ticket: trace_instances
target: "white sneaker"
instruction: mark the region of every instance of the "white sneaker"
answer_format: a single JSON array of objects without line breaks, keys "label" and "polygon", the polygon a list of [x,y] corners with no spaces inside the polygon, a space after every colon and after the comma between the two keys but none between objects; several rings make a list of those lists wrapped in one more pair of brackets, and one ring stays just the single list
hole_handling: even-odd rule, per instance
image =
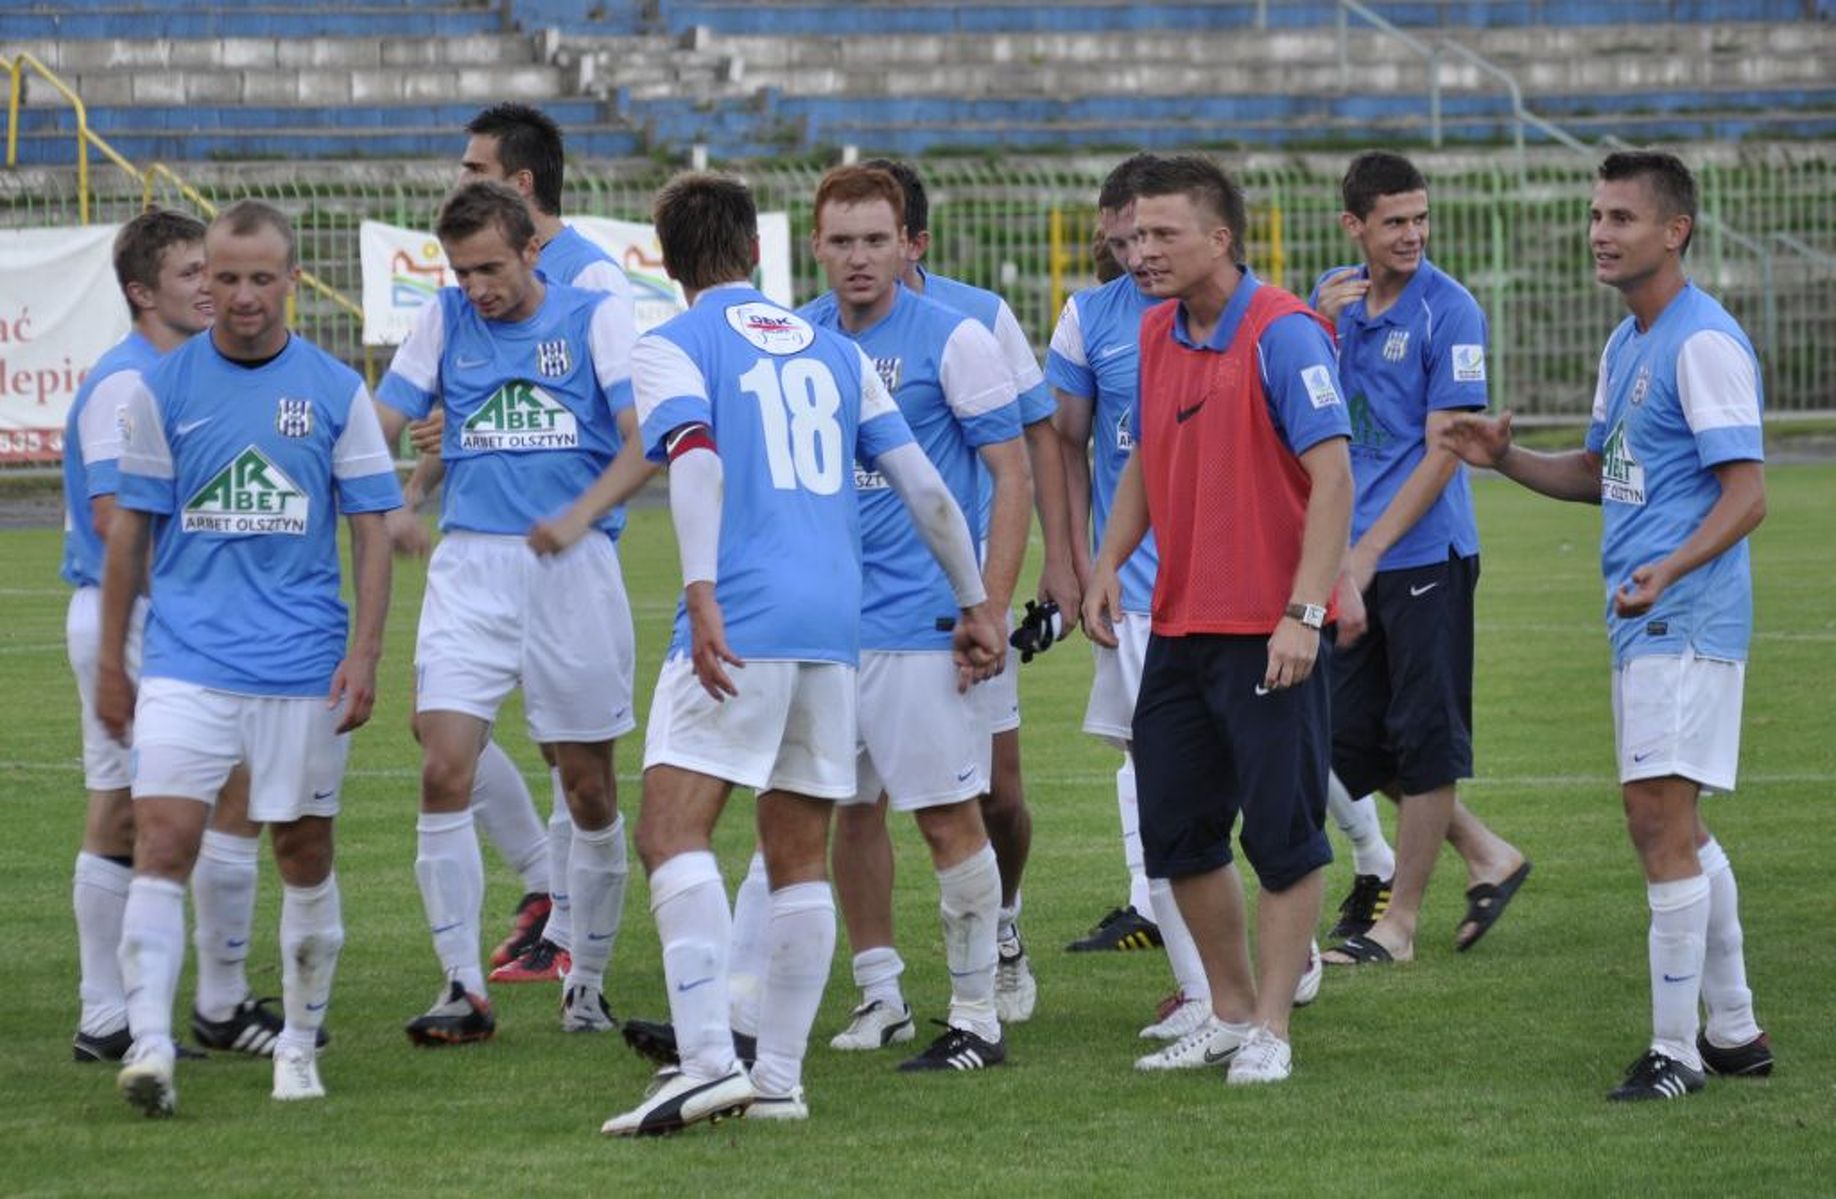
[{"label": "white sneaker", "polygon": [[1211,1005],[1209,997],[1199,998],[1186,997],[1182,991],[1174,1005],[1164,1018],[1142,1029],[1139,1034],[1142,1039],[1173,1041],[1183,1038],[1206,1021],[1211,1015]]},{"label": "white sneaker", "polygon": [[1292,1073],[1292,1053],[1290,1044],[1275,1035],[1264,1026],[1258,1026],[1252,1031],[1230,1063],[1227,1080],[1230,1085],[1243,1085],[1272,1083],[1286,1080]]},{"label": "white sneaker", "polygon": [[277,1046],[273,1056],[273,1089],[271,1095],[274,1100],[288,1101],[323,1098],[326,1094],[316,1068],[316,1054],[314,1050]]},{"label": "white sneaker", "polygon": [[737,1062],[727,1074],[712,1080],[695,1079],[674,1069],[658,1073],[657,1083],[636,1108],[606,1120],[601,1127],[601,1134],[619,1136],[645,1136],[673,1133],[700,1121],[716,1122],[727,1117],[741,1115],[754,1100],[756,1093],[745,1070]]},{"label": "white sneaker", "polygon": [[867,1051],[880,1049],[891,1043],[911,1041],[915,1035],[913,1021],[909,1006],[904,1004],[896,1011],[882,1001],[874,1000],[853,1009],[849,1026],[830,1040],[831,1049],[850,1051]]},{"label": "white sneaker", "polygon": [[797,1086],[787,1095],[776,1096],[758,1095],[744,1112],[744,1119],[751,1120],[800,1121],[809,1119],[809,1111],[803,1087]]},{"label": "white sneaker", "polygon": [[566,986],[561,1012],[561,1024],[564,1032],[601,1032],[617,1029],[617,1022],[612,1015],[600,988],[583,985]]},{"label": "white sneaker", "polygon": [[139,1040],[131,1047],[117,1076],[117,1087],[123,1098],[149,1118],[171,1117],[176,1111],[176,1088],[174,1078],[175,1055],[169,1041],[156,1049]]},{"label": "white sneaker", "polygon": [[1312,1003],[1318,996],[1324,971],[1317,941],[1311,941],[1307,966],[1297,985],[1294,1001],[1294,1006],[1301,1007]]},{"label": "white sneaker", "polygon": [[1030,1019],[1035,1009],[1037,997],[1037,984],[1021,941],[1016,931],[1015,936],[999,942],[994,994],[997,1017],[1003,1025],[1023,1023]]},{"label": "white sneaker", "polygon": [[1207,1012],[1206,1018],[1182,1038],[1161,1050],[1137,1059],[1135,1065],[1136,1070],[1147,1071],[1201,1068],[1221,1066],[1231,1061],[1252,1031],[1252,1025],[1227,1023]]}]

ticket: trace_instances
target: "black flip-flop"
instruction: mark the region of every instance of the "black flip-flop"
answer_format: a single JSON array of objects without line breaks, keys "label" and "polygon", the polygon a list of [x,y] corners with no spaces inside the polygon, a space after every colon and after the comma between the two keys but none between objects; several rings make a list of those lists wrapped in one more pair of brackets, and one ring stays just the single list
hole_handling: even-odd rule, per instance
[{"label": "black flip-flop", "polygon": [[[1322,952],[1321,962],[1328,967],[1344,967],[1389,964],[1395,961],[1391,952],[1380,943],[1366,935],[1354,935]],[[1338,952],[1352,960],[1346,962],[1332,961],[1324,955]]]},{"label": "black flip-flop", "polygon": [[1455,950],[1462,953],[1473,947],[1499,918],[1514,895],[1524,882],[1531,870],[1531,861],[1526,858],[1518,869],[1498,884],[1481,883],[1466,890],[1467,910],[1459,927],[1469,924],[1475,926],[1472,935],[1462,942],[1456,938]]}]

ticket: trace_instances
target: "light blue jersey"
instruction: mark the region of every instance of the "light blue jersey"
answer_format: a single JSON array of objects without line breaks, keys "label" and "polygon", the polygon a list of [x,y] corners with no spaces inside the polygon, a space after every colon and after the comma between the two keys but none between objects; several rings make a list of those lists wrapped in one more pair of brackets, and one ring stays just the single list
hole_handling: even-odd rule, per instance
[{"label": "light blue jersey", "polygon": [[[723,469],[716,591],[729,644],[744,659],[858,663],[861,614],[861,506],[856,498],[854,463],[872,471],[879,455],[912,440],[911,432],[874,368],[856,345],[777,306],[748,284],[731,284],[703,291],[691,308],[639,339],[633,357],[636,402],[647,455],[663,462],[666,435],[688,423],[709,425]],[[686,613],[679,604],[670,654],[688,654],[691,639]]]},{"label": "light blue jersey", "polygon": [[[1051,387],[1067,395],[1091,401],[1093,451],[1091,477],[1092,551],[1100,546],[1123,469],[1135,446],[1128,419],[1136,401],[1139,382],[1139,328],[1142,314],[1162,301],[1141,291],[1130,276],[1125,275],[1102,285],[1076,293],[1067,301],[1051,343],[1044,375]],[[1151,529],[1120,571],[1124,612],[1149,614],[1158,560]]]},{"label": "light blue jersey", "polygon": [[[1021,436],[1021,419],[1012,377],[992,336],[978,322],[899,286],[891,312],[873,326],[854,335],[842,330],[837,306],[817,301],[800,312],[817,325],[829,327],[858,343],[890,390],[912,433],[966,514],[975,513],[978,448]],[[880,474],[863,471],[856,481],[860,497],[864,564],[861,646],[873,650],[948,650],[958,608],[948,581],[920,536],[906,509]]]},{"label": "light blue jersey", "polygon": [[594,291],[630,298],[634,295],[628,276],[604,249],[568,225],[541,248],[537,268],[545,279],[581,290]]},{"label": "light blue jersey", "polygon": [[[606,469],[622,443],[615,421],[616,412],[631,405],[630,354],[635,328],[629,300],[550,283],[538,312],[521,322],[485,321],[458,288],[444,288],[422,310],[378,391],[378,399],[417,421],[443,402],[446,414],[441,453],[447,472],[442,501],[441,529],[517,536],[565,511]],[[615,539],[625,524],[622,507],[604,516],[597,527]]]},{"label": "light blue jersey", "polygon": [[118,461],[120,454],[119,417],[142,376],[162,358],[159,350],[138,331],[133,331],[104,354],[89,371],[67,415],[64,442],[63,475],[66,514],[63,563],[59,575],[74,587],[100,586],[104,545],[93,524],[91,500],[116,493],[118,486]]},{"label": "light blue jersey", "polygon": [[1666,558],[1700,526],[1722,492],[1712,467],[1736,461],[1763,461],[1762,395],[1757,358],[1745,333],[1714,299],[1688,283],[1643,334],[1630,317],[1611,336],[1602,357],[1586,448],[1600,457],[1603,513],[1602,566],[1607,594],[1606,615],[1615,664],[1643,655],[1680,653],[1686,647],[1707,658],[1745,661],[1752,627],[1751,569],[1746,538],[1670,585],[1647,614],[1628,619],[1615,615],[1612,596],[1637,567]]},{"label": "light blue jersey", "polygon": [[336,522],[340,513],[381,512],[401,506],[401,492],[369,393],[356,373],[296,334],[277,357],[252,368],[223,357],[206,333],[193,338],[154,366],[134,390],[123,418],[118,504],[152,515],[151,608],[145,635],[142,677],[166,677],[232,693],[287,697],[324,696],[346,651],[347,613],[343,602]]},{"label": "light blue jersey", "polygon": [[[1356,487],[1352,529],[1354,543],[1377,522],[1425,455],[1427,414],[1438,411],[1483,410],[1488,404],[1486,377],[1487,322],[1477,302],[1463,286],[1424,259],[1395,301],[1379,316],[1367,316],[1363,297],[1347,305],[1337,320],[1339,370],[1352,424],[1351,459]],[[1463,463],[1424,514],[1382,556],[1376,570],[1389,571],[1426,566],[1478,553],[1480,545],[1468,473]],[[1346,268],[1330,270],[1323,279]]]}]

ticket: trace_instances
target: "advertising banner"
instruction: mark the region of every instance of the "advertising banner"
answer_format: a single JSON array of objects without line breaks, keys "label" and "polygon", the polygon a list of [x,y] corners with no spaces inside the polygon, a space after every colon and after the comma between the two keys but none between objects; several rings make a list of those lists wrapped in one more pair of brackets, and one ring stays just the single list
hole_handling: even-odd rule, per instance
[{"label": "advertising banner", "polygon": [[0,462],[52,463],[61,459],[65,416],[90,367],[129,329],[128,313],[113,272],[112,247],[118,225],[0,230]]}]

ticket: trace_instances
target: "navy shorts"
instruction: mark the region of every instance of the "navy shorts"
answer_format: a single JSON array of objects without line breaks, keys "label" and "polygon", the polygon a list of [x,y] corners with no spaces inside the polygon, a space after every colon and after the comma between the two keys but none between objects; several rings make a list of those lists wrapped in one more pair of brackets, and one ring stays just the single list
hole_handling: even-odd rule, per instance
[{"label": "navy shorts", "polygon": [[1422,567],[1378,572],[1365,596],[1370,627],[1353,646],[1337,651],[1332,677],[1333,769],[1354,797],[1396,784],[1404,795],[1422,794],[1473,776],[1471,729],[1475,596],[1480,564],[1476,554]]},{"label": "navy shorts", "polygon": [[1324,637],[1313,672],[1297,687],[1263,692],[1268,656],[1266,636],[1196,635],[1166,638],[1155,633],[1149,640],[1133,722],[1134,753],[1145,864],[1149,876],[1175,878],[1205,873],[1232,862],[1231,835],[1240,814],[1242,850],[1265,890],[1283,891],[1333,859],[1323,828],[1330,749],[1329,648]]}]

